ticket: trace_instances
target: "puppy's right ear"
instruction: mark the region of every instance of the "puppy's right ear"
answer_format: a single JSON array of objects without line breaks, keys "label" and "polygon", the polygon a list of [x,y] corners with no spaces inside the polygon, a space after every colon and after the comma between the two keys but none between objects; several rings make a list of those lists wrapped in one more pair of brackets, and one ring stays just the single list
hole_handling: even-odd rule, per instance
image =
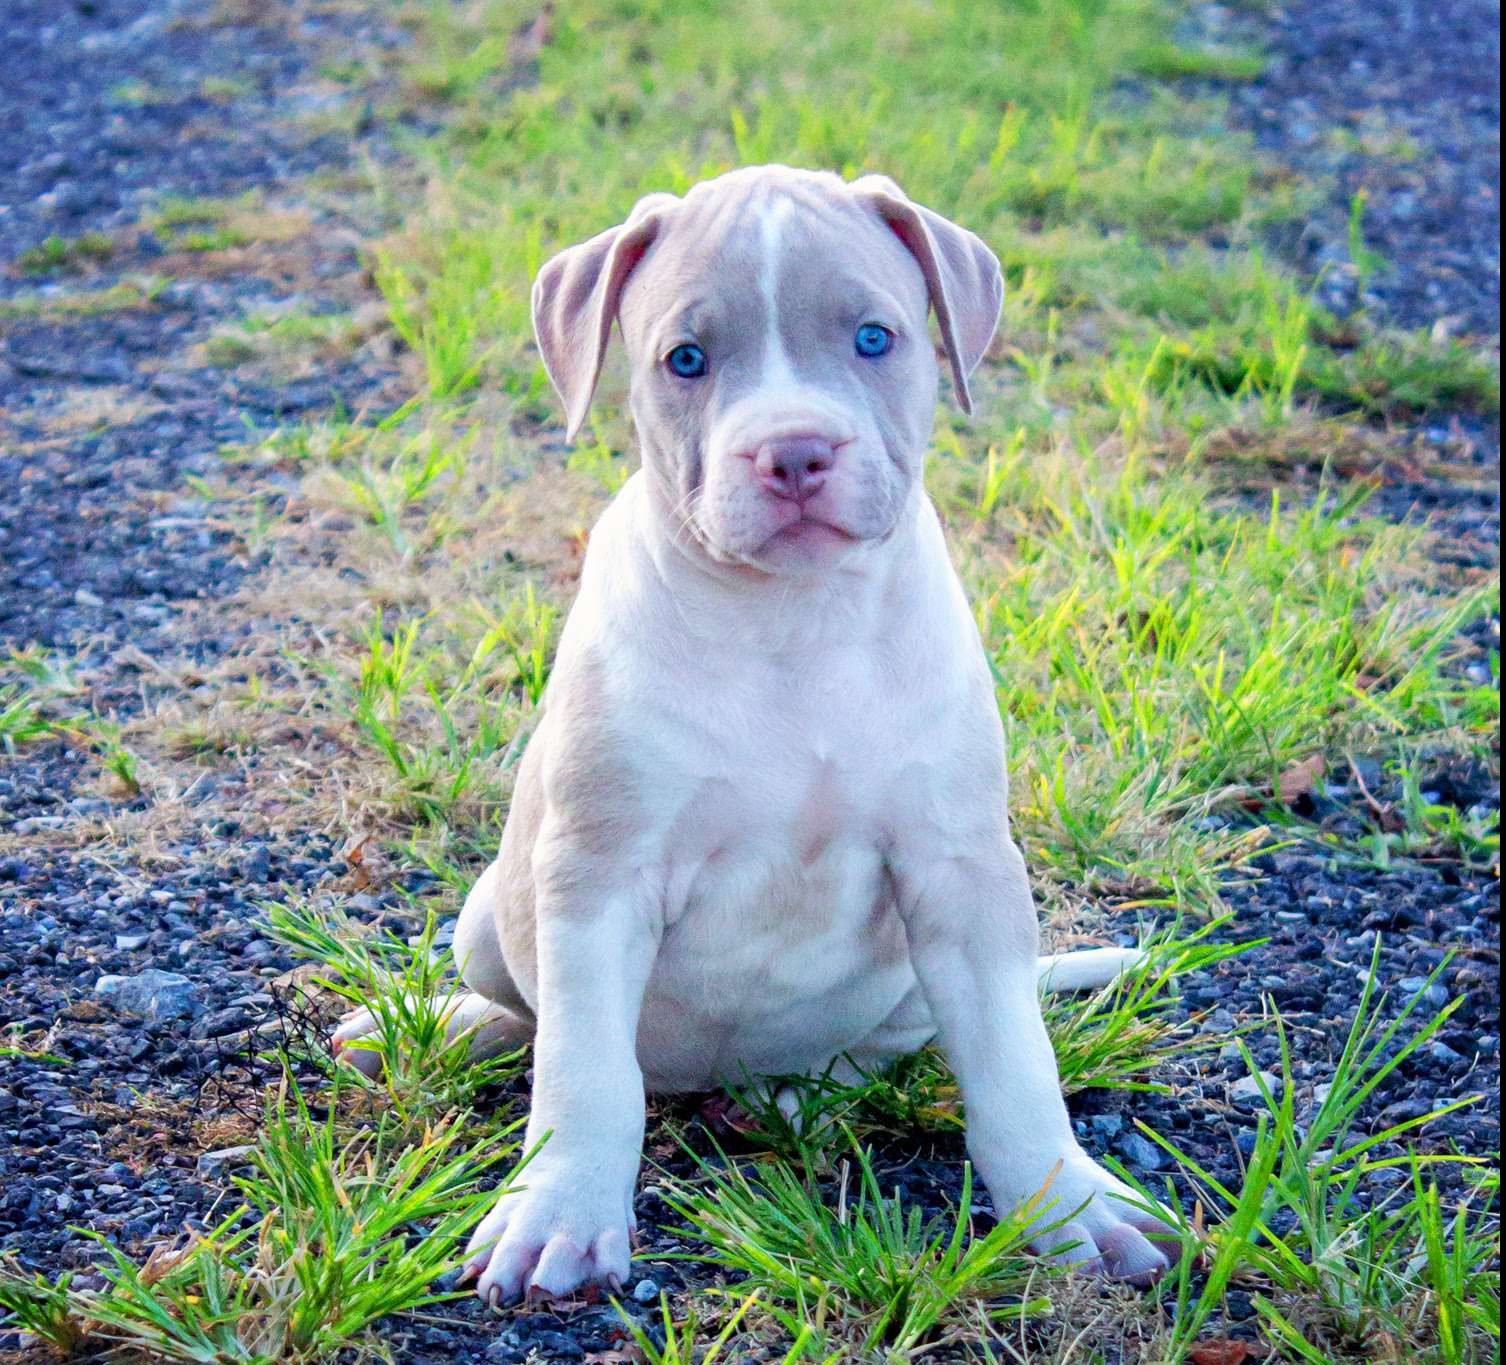
[{"label": "puppy's right ear", "polygon": [[532,291],[532,314],[536,339],[548,374],[563,401],[567,420],[567,439],[574,439],[587,417],[627,278],[660,232],[665,212],[680,201],[670,194],[655,194],[638,201],[627,221],[555,256],[541,268]]}]

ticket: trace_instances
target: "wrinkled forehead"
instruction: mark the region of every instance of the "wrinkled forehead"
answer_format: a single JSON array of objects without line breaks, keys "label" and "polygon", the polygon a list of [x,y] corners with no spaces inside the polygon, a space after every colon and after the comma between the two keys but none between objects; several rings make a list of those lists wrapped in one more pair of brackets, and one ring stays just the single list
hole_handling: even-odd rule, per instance
[{"label": "wrinkled forehead", "polygon": [[628,282],[620,308],[625,337],[655,343],[660,330],[721,324],[730,311],[756,325],[766,325],[770,306],[777,308],[783,325],[798,325],[801,318],[849,310],[886,314],[924,326],[929,301],[918,264],[888,226],[834,175],[731,174],[696,187],[666,215],[665,226]]}]

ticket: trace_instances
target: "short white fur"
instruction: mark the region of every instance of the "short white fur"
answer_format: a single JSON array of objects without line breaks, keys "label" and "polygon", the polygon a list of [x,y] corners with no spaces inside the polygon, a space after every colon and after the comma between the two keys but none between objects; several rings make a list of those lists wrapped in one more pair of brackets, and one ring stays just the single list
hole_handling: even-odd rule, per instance
[{"label": "short white fur", "polygon": [[[1041,1250],[1136,1280],[1160,1273],[1168,1258],[1149,1238],[1166,1229],[1076,1143],[1037,1000],[1038,984],[1071,989],[1103,984],[1137,960],[1125,949],[1041,959],[1025,864],[1009,835],[1002,728],[983,646],[933,507],[917,481],[888,533],[832,559],[827,571],[761,583],[689,555],[673,518],[641,473],[631,478],[592,532],[578,596],[562,634],[544,714],[526,757],[511,821],[531,800],[543,811],[535,832],[505,835],[502,855],[468,897],[455,938],[469,989],[456,1018],[487,1020],[487,1047],[533,1031],[536,1075],[527,1142],[541,1145],[521,1192],[505,1195],[474,1236],[468,1266],[488,1301],[626,1280],[646,1090],[698,1090],[760,1074],[819,1072],[845,1056],[873,1067],[936,1040],[956,1072],[967,1108],[969,1154],[1001,1208],[1045,1189],[1071,1221]],[[796,377],[782,344],[778,308],[782,230],[796,205],[776,194],[757,215],[769,327],[756,394],[723,416],[753,433],[788,430],[811,415],[863,430],[865,417]],[[612,839],[602,842],[580,818],[582,808],[611,815]],[[584,799],[578,787],[593,767],[616,775],[605,791]],[[370,1029],[369,1015],[343,1026],[337,1044]],[[508,882],[531,876],[531,898]]]}]

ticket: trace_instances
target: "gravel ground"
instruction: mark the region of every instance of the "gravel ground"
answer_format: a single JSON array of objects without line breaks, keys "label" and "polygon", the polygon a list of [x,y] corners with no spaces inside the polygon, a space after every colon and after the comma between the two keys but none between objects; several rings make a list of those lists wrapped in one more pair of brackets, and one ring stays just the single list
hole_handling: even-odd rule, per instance
[{"label": "gravel ground", "polygon": [[[1276,229],[1274,247],[1312,280],[1318,301],[1343,320],[1360,313],[1378,323],[1500,349],[1500,15],[1494,0],[1314,0],[1310,3],[1266,6],[1197,5],[1184,22],[1185,37],[1195,43],[1232,43],[1257,47],[1269,57],[1264,74],[1253,82],[1222,85],[1234,126],[1251,134],[1262,153],[1326,189],[1299,222]],[[1388,480],[1373,506],[1393,518],[1427,522],[1446,528],[1450,559],[1473,566],[1498,564],[1500,536],[1500,420],[1462,412],[1435,415],[1412,432],[1423,460],[1444,460],[1480,471],[1478,480],[1463,483],[1421,478]],[[1362,192],[1364,244],[1381,262],[1367,278],[1356,269],[1350,253],[1350,206]]]},{"label": "gravel ground", "polygon": [[301,112],[317,112],[326,96],[297,86],[306,74],[309,45],[337,37],[343,29],[335,20],[296,15],[291,4],[223,6],[214,18],[204,19],[205,6],[184,0],[10,0],[0,18],[0,38],[7,54],[6,115],[0,134],[4,194],[0,199],[0,260],[10,260],[51,234],[69,237],[87,230],[109,231],[135,224],[144,208],[168,193],[196,196],[220,195],[280,181],[326,167],[349,153],[344,137],[293,134],[282,121]]},{"label": "gravel ground", "polygon": [[[1333,178],[1333,192],[1302,224],[1291,246],[1296,261],[1323,278],[1319,298],[1342,316],[1361,304],[1396,325],[1488,340],[1498,338],[1500,319],[1500,13],[1493,0],[1306,0],[1270,9],[1254,31],[1271,59],[1261,80],[1230,90],[1235,120],[1252,131],[1260,148],[1316,182]],[[1354,195],[1366,194],[1365,241],[1384,261],[1362,301],[1348,263],[1348,216]],[[1210,27],[1228,22],[1228,12],[1213,7],[1199,13]],[[1236,27],[1242,31],[1251,20],[1239,10]]]},{"label": "gravel ground", "polygon": [[[341,166],[348,143],[309,135],[288,113],[323,108],[310,68],[340,29],[269,4],[254,23],[197,22],[192,7],[162,0],[12,1],[0,22],[12,59],[0,140],[0,262],[56,233],[109,232],[116,253],[84,281],[92,288],[151,269],[176,278],[147,308],[66,322],[20,321],[0,327],[0,483],[11,491],[0,506],[0,645],[67,647],[96,710],[126,714],[158,684],[151,659],[209,660],[235,647],[190,607],[228,596],[257,568],[257,556],[185,491],[185,476],[211,472],[220,445],[295,415],[382,400],[387,372],[368,355],[283,383],[204,366],[195,344],[251,307],[347,307],[360,272],[336,231],[314,233],[288,260],[251,253],[210,272],[163,260],[139,217],[163,192],[221,196]],[[95,856],[110,819],[144,804],[102,791],[94,761],[62,745],[42,745],[0,762],[0,1022],[40,1035],[61,1063],[0,1060],[0,1249],[39,1269],[88,1264],[93,1249],[68,1226],[94,1227],[136,1254],[205,1215],[222,1192],[222,1165],[199,1154],[244,1140],[257,1073],[246,1066],[248,1029],[279,1026],[277,999],[291,963],[260,934],[255,903],[281,889],[345,889],[341,851],[320,838],[248,836],[235,821],[236,773],[205,776],[203,823],[166,846]],[[1495,879],[1449,862],[1360,867],[1306,845],[1262,857],[1228,895],[1239,939],[1269,937],[1271,943],[1189,984],[1183,1000],[1215,1042],[1174,1098],[1084,1097],[1073,1106],[1084,1141],[1150,1176],[1162,1163],[1129,1122],[1141,1117],[1222,1175],[1235,1177],[1254,1120],[1228,1090],[1242,1069],[1222,1044],[1269,996],[1292,1025],[1303,1086],[1325,1078],[1379,933],[1382,980],[1405,993],[1453,951],[1440,990],[1465,999],[1446,1032],[1375,1101],[1370,1118],[1392,1122],[1462,1094],[1483,1093],[1487,1102],[1437,1129],[1479,1153],[1498,1148],[1499,909]],[[1235,112],[1267,151],[1306,173],[1337,176],[1338,190],[1290,251],[1314,273],[1341,259],[1350,194],[1369,189],[1369,243],[1393,264],[1374,281],[1366,309],[1391,322],[1493,336],[1498,329],[1495,12],[1485,5],[1321,2],[1276,13],[1264,35],[1275,59],[1266,79],[1234,90]],[[464,1302],[442,1323],[398,1324],[391,1343],[399,1360],[573,1360],[620,1343],[616,1315],[603,1305],[490,1320]],[[1443,507],[1479,564],[1495,562],[1499,515],[1494,499],[1421,481],[1383,490],[1381,506],[1399,516]],[[959,1146],[946,1140],[883,1151],[884,1182],[936,1208],[957,1196]],[[642,1300],[683,1283],[665,1207],[646,1181],[640,1201]],[[1333,774],[1298,813],[1338,829],[1355,823],[1363,792],[1395,798],[1379,771]],[[158,1018],[144,1019],[99,999],[97,979],[155,968],[183,975],[158,993]],[[1499,447],[1494,427],[1462,414],[1424,428],[1423,439],[1487,465]],[[1432,774],[1430,790],[1463,808],[1498,801],[1490,773],[1455,766]],[[379,918],[396,893],[355,899],[354,910]],[[15,273],[0,277],[0,298],[37,287]],[[1275,1060],[1269,1029],[1254,1035],[1261,1064]],[[42,282],[71,289],[81,282],[64,270]],[[681,1163],[666,1146],[653,1154],[673,1170]],[[1403,136],[1423,150],[1398,157]]]},{"label": "gravel ground", "polygon": [[[330,19],[295,19],[294,5],[266,4],[243,20],[200,20],[203,7],[152,0],[11,1],[0,18],[9,58],[0,133],[0,267],[51,235],[109,234],[109,259],[85,269],[0,273],[0,299],[64,297],[149,274],[171,280],[147,306],[77,318],[17,318],[0,326],[0,650],[38,644],[72,656],[85,701],[102,716],[128,716],[165,685],[158,667],[211,662],[239,640],[201,608],[235,591],[258,558],[188,489],[189,476],[218,473],[220,447],[307,413],[380,401],[390,373],[363,359],[285,382],[206,366],[197,347],[218,328],[262,307],[319,312],[348,304],[360,274],[349,236],[320,221],[306,241],[203,255],[167,252],[140,219],[167,194],[213,197],[280,188],[300,175],[339,171],[350,156],[348,139],[314,135],[300,118],[326,97],[308,80],[311,63],[335,35]],[[0,1061],[0,1247],[50,1270],[89,1261],[91,1246],[69,1227],[95,1228],[134,1253],[178,1232],[223,1195],[198,1153],[245,1130],[247,1092],[226,1085],[226,1065],[246,1050],[245,1031],[274,1013],[272,989],[290,963],[259,934],[256,903],[283,888],[314,888],[348,869],[321,838],[248,840],[233,819],[240,776],[208,769],[186,800],[207,812],[201,826],[164,844],[118,850],[103,822],[141,812],[148,803],[102,789],[94,759],[51,742],[0,760],[0,1025],[39,1038],[61,1062]],[[151,968],[181,973],[190,983],[164,993],[160,1017],[146,1020],[97,998],[96,979]],[[393,42],[383,30],[347,36]]]}]

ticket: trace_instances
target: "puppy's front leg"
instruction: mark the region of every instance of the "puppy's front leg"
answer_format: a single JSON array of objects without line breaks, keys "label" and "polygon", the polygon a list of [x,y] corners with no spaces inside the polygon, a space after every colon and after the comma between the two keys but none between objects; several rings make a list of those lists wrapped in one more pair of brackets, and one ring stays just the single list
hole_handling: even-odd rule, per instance
[{"label": "puppy's front leg", "polygon": [[939,1029],[939,1042],[958,1079],[966,1106],[969,1152],[1000,1213],[1037,1193],[1050,1179],[1048,1223],[1072,1214],[1071,1224],[1036,1242],[1039,1252],[1061,1251],[1066,1259],[1120,1278],[1146,1282],[1167,1267],[1167,1258],[1144,1236],[1167,1228],[1126,1202],[1136,1196],[1088,1157],[1076,1141],[1060,1089],[1056,1061],[1042,1020],[1037,989],[1038,928],[1022,857],[1006,836],[1001,849],[978,856],[896,863],[894,870],[914,965]]},{"label": "puppy's front leg", "polygon": [[629,1272],[632,1202],[645,1122],[643,1079],[636,1055],[636,1032],[644,991],[657,949],[657,934],[629,894],[594,896],[582,905],[584,877],[568,895],[552,895],[541,884],[537,918],[538,1000],[532,1104],[527,1131],[527,1150],[544,1143],[522,1174],[520,1191],[505,1195],[475,1233],[468,1252],[467,1273],[478,1275],[477,1292],[494,1306],[533,1289],[560,1296],[588,1282],[625,1282]]}]

